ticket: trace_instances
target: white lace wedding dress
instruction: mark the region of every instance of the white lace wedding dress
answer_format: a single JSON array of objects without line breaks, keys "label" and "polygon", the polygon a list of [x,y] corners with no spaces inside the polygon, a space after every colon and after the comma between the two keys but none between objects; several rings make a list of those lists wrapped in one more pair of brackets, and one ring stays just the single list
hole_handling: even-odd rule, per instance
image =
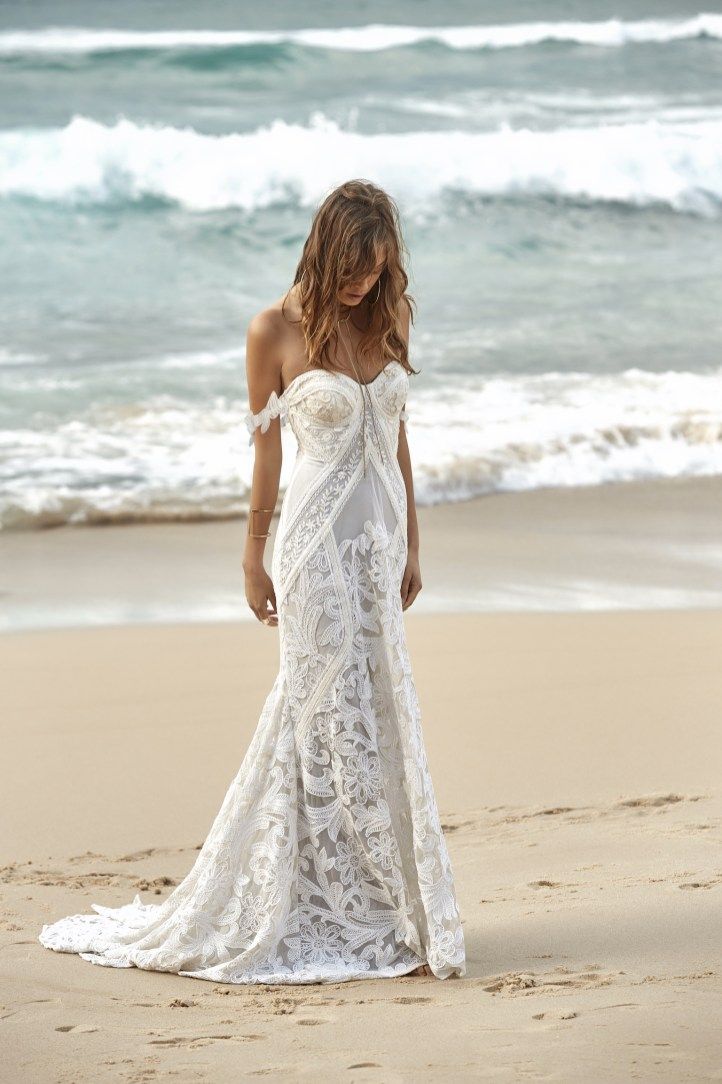
[{"label": "white lace wedding dress", "polygon": [[272,563],[280,633],[280,670],[264,706],[255,735],[191,871],[162,904],[144,904],[139,897],[117,909],[92,904],[95,914],[70,916],[43,927],[39,940],[50,949],[77,953],[96,964],[157,970],[225,983],[286,983],[327,982],[401,975],[426,962],[440,979],[465,972],[464,943],[448,855],[439,819],[420,727],[420,713],[405,641],[400,586],[406,559],[406,494],[396,452],[408,387],[407,373],[394,360],[364,387],[348,375],[319,369],[305,370],[279,397],[273,392],[264,411],[246,418],[251,433],[277,417],[289,421],[300,447],[282,506]]}]

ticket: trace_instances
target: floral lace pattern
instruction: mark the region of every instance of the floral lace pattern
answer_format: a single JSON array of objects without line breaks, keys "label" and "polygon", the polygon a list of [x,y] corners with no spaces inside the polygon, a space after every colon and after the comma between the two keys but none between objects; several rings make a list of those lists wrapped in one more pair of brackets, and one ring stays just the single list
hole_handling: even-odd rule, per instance
[{"label": "floral lace pattern", "polygon": [[266,431],[274,417],[288,418],[300,447],[281,513],[272,565],[279,615],[280,667],[247,753],[190,872],[161,905],[143,904],[139,896],[121,908],[93,906],[95,914],[70,916],[42,928],[41,943],[105,966],[146,968],[227,983],[288,983],[327,982],[404,974],[426,961],[439,978],[465,973],[464,943],[451,870],[424,749],[419,707],[407,652],[399,588],[407,557],[405,490],[395,451],[409,381],[400,363],[391,363],[371,385],[373,420],[363,408],[361,388],[344,375],[314,370],[295,380],[282,396],[272,395],[263,411],[246,419],[250,431]]}]

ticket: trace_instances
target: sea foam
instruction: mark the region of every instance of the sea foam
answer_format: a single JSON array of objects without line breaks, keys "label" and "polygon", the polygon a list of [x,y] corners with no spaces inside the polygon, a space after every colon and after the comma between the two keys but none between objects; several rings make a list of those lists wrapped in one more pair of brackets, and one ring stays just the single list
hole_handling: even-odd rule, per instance
[{"label": "sea foam", "polygon": [[[418,501],[423,504],[446,502],[499,491],[598,484],[643,479],[722,474],[722,370],[700,374],[631,370],[604,376],[582,372],[428,380],[424,387],[412,382],[408,403],[408,428]],[[52,524],[209,519],[240,515],[247,509],[253,457],[243,420],[247,402],[218,396],[204,405],[164,396],[133,405],[96,407],[55,427],[0,431],[0,525],[9,528],[30,528]],[[287,483],[296,443],[285,429],[282,487]]]},{"label": "sea foam", "polygon": [[633,206],[661,204],[680,212],[716,214],[722,201],[722,121],[718,118],[685,122],[610,124],[540,131],[504,126],[491,132],[423,131],[392,134],[364,134],[344,129],[318,112],[307,126],[279,120],[250,132],[221,135],[200,134],[193,129],[140,125],[124,118],[109,126],[78,115],[62,129],[10,130],[0,132],[0,195],[28,197],[40,200],[91,204],[156,199],[173,202],[195,212],[237,207],[249,211],[288,201],[308,207],[349,176],[367,176],[391,190],[409,211],[435,203],[443,193],[456,191],[482,196],[524,197],[537,195],[559,199],[618,202]]}]

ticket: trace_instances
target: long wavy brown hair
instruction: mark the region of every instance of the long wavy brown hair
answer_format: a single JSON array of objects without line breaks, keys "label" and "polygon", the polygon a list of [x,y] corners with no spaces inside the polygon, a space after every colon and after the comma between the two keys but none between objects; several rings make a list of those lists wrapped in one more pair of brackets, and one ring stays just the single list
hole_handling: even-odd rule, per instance
[{"label": "long wavy brown hair", "polygon": [[337,291],[371,273],[385,255],[385,265],[378,281],[370,291],[369,305],[372,318],[359,343],[359,350],[362,355],[383,360],[397,359],[409,373],[416,373],[408,359],[408,347],[400,332],[398,315],[403,297],[408,305],[412,322],[416,303],[407,290],[409,280],[404,265],[409,254],[402,236],[398,206],[385,191],[368,181],[357,179],[341,184],[325,198],[316,212],[296,270],[293,286],[298,285],[302,327],[309,366],[331,368],[330,346],[336,344],[341,307]]}]

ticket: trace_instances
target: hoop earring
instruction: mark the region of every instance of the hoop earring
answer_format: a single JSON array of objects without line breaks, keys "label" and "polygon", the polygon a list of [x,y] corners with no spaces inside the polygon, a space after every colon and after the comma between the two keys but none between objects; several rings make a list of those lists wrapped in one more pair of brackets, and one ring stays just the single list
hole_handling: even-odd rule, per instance
[{"label": "hoop earring", "polygon": [[375,304],[378,300],[380,296],[380,276],[377,282],[377,292],[376,296],[373,300],[373,301],[368,302],[371,304]]}]

